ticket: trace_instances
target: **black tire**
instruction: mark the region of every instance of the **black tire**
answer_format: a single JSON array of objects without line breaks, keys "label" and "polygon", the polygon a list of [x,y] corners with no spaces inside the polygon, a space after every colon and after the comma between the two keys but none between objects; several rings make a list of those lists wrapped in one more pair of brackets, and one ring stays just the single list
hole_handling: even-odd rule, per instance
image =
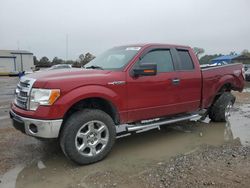
[{"label": "black tire", "polygon": [[[60,145],[62,149],[62,150],[67,157],[74,162],[81,165],[93,163],[101,160],[107,156],[115,142],[116,136],[116,132],[115,125],[111,117],[103,111],[95,109],[84,109],[73,114],[67,119],[61,132],[60,139]],[[105,147],[104,148],[101,152],[96,154],[93,156],[86,156],[81,154],[77,149],[76,142],[75,143],[76,136],[78,132],[82,127],[82,126],[91,121],[99,121],[105,124],[108,132],[108,140]]]},{"label": "black tire", "polygon": [[222,93],[219,97],[210,108],[209,111],[209,117],[212,121],[217,122],[225,122],[227,119],[226,114],[226,110],[227,106],[231,103],[233,105],[235,101],[235,97],[229,92]]}]

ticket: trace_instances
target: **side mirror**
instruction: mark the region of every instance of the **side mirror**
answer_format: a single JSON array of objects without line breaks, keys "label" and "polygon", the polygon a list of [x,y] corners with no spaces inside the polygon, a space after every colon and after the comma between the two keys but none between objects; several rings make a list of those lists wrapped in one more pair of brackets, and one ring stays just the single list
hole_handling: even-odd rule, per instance
[{"label": "side mirror", "polygon": [[137,68],[133,69],[133,74],[135,77],[142,76],[153,76],[157,74],[157,65],[152,63],[148,64],[150,63],[145,63],[141,65]]}]

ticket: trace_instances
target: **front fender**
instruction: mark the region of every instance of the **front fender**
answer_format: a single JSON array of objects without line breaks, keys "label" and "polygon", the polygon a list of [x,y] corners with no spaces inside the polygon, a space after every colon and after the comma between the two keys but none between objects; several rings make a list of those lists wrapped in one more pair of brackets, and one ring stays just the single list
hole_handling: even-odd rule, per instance
[{"label": "front fender", "polygon": [[[29,111],[16,107],[13,103],[11,109],[16,113],[21,116],[29,118],[41,119],[48,120],[62,119],[68,110],[75,104],[80,101],[84,99],[97,97],[100,98],[104,99],[112,103],[112,104],[116,109],[119,113],[125,112],[121,110],[125,108],[125,101],[120,98],[125,96],[123,95],[117,95],[119,94],[115,92],[115,89],[113,90],[109,88],[103,86],[97,85],[86,85],[88,86],[83,86],[72,90],[66,93],[62,93],[62,94],[56,102],[51,106],[46,106],[40,105],[36,111]],[[117,90],[118,92],[125,93],[123,90]],[[120,117],[124,119],[125,115],[123,116]]]},{"label": "front fender", "polygon": [[119,111],[121,110],[123,105],[124,105],[119,95],[111,89],[104,86],[98,85],[86,85],[88,86],[83,86],[75,89],[65,94],[61,97],[60,97],[58,101],[56,101],[55,105],[61,113],[59,113],[64,115],[74,104],[84,99],[91,98],[101,98],[106,100],[112,103],[117,109]]}]

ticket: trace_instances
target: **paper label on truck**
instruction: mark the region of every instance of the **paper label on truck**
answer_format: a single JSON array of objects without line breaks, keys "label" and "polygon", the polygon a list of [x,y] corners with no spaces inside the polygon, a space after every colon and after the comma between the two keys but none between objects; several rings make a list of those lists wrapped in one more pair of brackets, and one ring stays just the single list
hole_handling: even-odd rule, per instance
[{"label": "paper label on truck", "polygon": [[140,47],[127,47],[126,50],[133,50],[138,51],[142,48]]}]

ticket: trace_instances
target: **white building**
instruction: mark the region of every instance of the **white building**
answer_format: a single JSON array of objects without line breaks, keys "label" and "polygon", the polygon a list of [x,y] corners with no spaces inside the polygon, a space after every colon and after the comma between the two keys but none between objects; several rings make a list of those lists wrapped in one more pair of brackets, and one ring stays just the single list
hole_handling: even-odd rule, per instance
[{"label": "white building", "polygon": [[0,50],[0,72],[4,73],[17,72],[28,71],[32,71],[31,68],[31,67],[35,67],[34,64],[33,57],[33,53],[23,50]]}]

